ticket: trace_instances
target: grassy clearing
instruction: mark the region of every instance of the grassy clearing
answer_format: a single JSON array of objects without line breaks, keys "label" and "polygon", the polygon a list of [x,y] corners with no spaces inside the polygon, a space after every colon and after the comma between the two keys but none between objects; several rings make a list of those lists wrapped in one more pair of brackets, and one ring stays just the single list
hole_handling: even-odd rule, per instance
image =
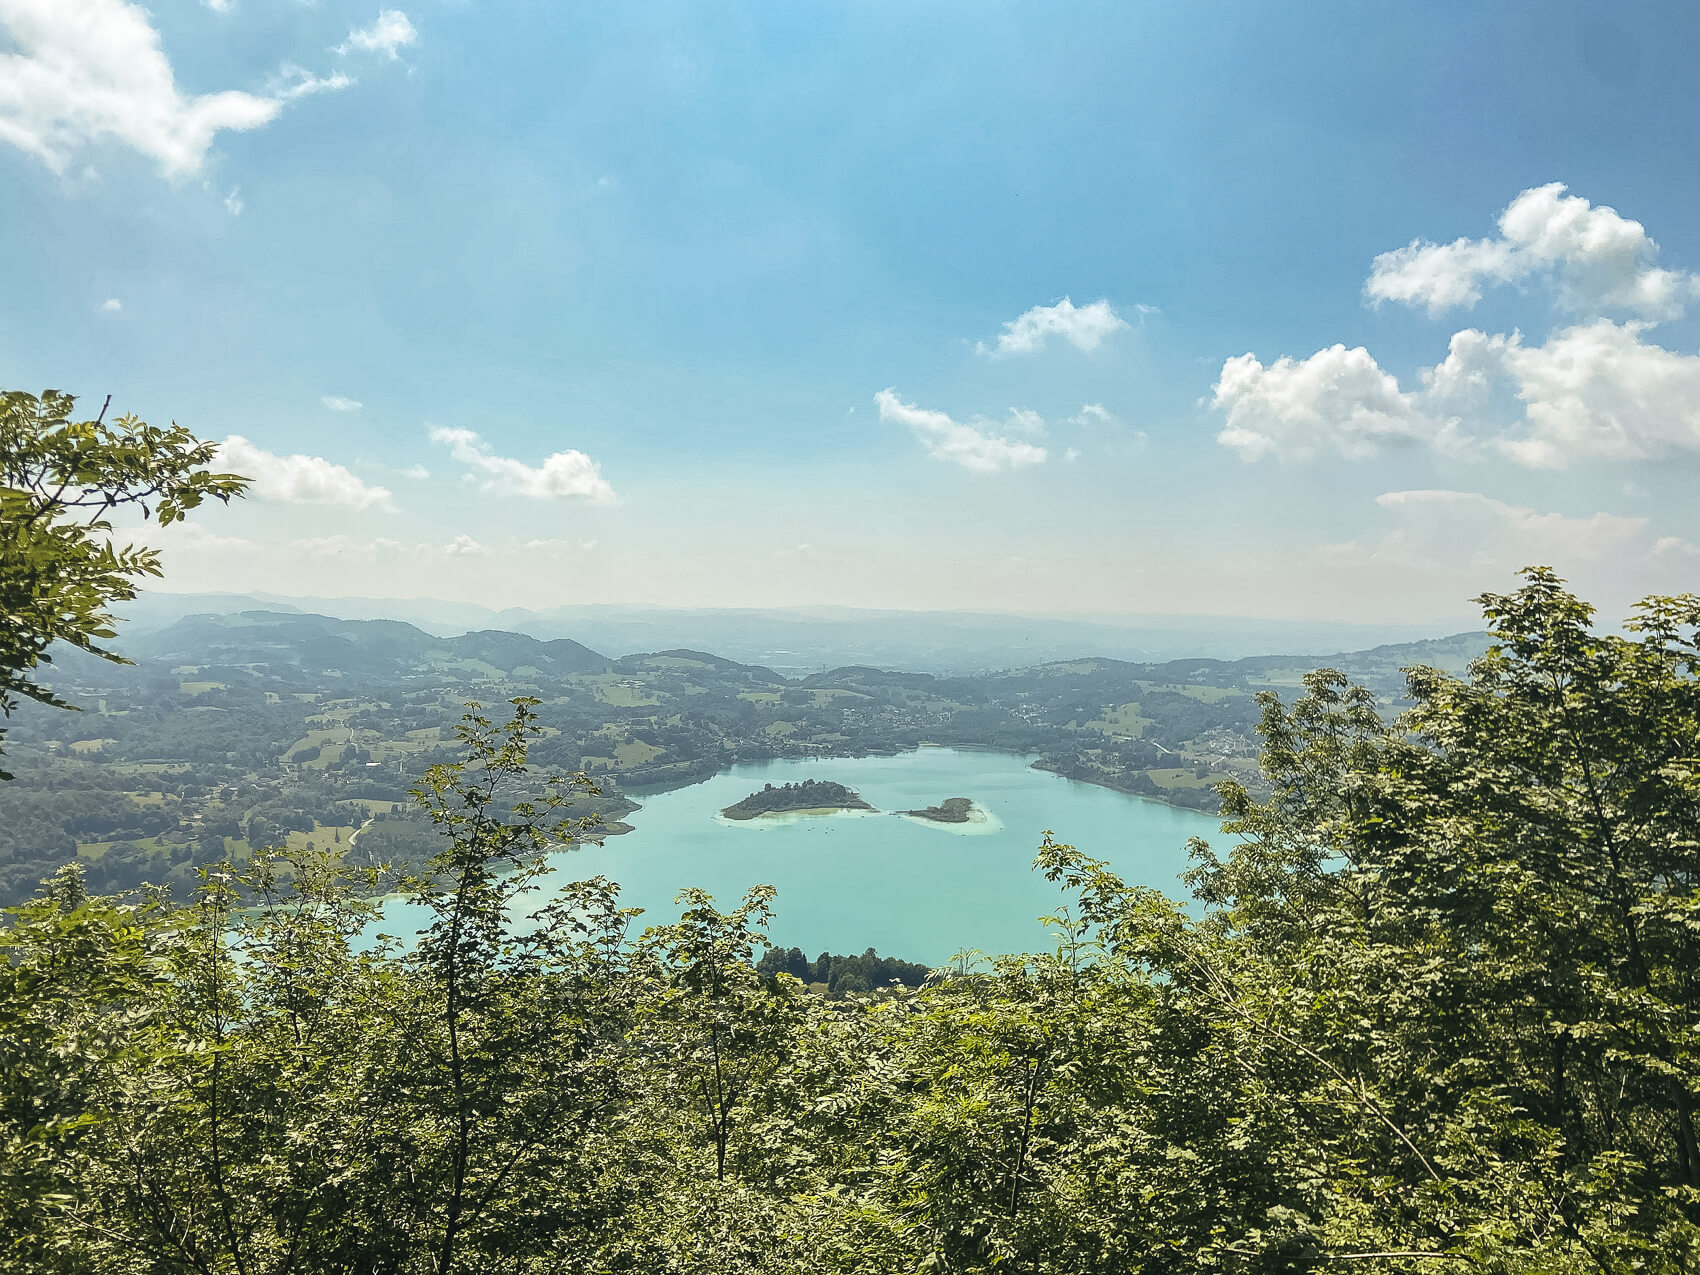
[{"label": "grassy clearing", "polygon": [[591,692],[600,702],[615,707],[635,707],[660,703],[641,682],[616,674],[580,674],[573,677],[573,682]]},{"label": "grassy clearing", "polygon": [[1153,719],[1141,716],[1139,703],[1128,703],[1108,710],[1099,717],[1085,723],[1085,729],[1092,730],[1108,735],[1141,736],[1146,726],[1153,724]]},{"label": "grassy clearing", "polygon": [[661,747],[634,740],[628,740],[616,746],[615,757],[620,767],[631,767],[645,764],[660,756],[665,751]]},{"label": "grassy clearing", "polygon": [[764,729],[765,733],[771,736],[788,736],[794,733],[797,728],[796,724],[788,721],[775,721],[767,725]]},{"label": "grassy clearing", "polygon": [[1205,788],[1234,778],[1225,772],[1208,772],[1204,778],[1198,778],[1195,769],[1167,768],[1150,770],[1146,772],[1154,784],[1163,789],[1194,789]]},{"label": "grassy clearing", "polygon": [[292,851],[304,851],[311,845],[321,850],[338,848],[346,845],[355,828],[350,825],[327,826],[315,823],[312,832],[290,831],[286,838],[286,848]]}]

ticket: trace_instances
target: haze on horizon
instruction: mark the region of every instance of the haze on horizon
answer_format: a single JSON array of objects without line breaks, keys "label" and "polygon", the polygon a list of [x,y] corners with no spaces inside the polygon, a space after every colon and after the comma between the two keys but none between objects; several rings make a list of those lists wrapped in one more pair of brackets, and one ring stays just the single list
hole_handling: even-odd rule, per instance
[{"label": "haze on horizon", "polygon": [[1231,617],[1465,627],[1472,597],[1533,562],[1551,563],[1614,621],[1640,595],[1691,589],[1700,570],[1700,171],[1685,162],[1700,115],[1700,12],[1691,5],[1430,6],[1406,13],[1337,6],[739,5],[471,6],[449,0],[267,5],[255,0],[0,0],[1,386],[62,389],[223,440],[226,464],[256,479],[251,499],[164,533],[168,590],[445,600],[536,609],[588,603]]}]

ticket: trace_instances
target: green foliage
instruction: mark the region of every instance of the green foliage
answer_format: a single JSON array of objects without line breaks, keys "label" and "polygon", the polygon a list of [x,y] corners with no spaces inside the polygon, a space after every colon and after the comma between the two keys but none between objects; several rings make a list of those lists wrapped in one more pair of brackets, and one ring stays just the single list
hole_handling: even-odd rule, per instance
[{"label": "green foliage", "polygon": [[59,641],[114,661],[120,657],[98,644],[116,635],[108,605],[135,597],[136,580],[160,574],[157,552],[115,541],[109,513],[131,506],[167,527],[210,496],[225,502],[244,491],[246,478],[208,471],[217,445],[196,439],[185,427],[156,428],[129,414],[107,426],[102,418],[73,422],[74,397],[50,389],[40,396],[0,390],[0,713],[9,716],[23,697],[59,707],[69,706],[36,681],[35,670],[52,660],[48,648]]},{"label": "green foliage", "polygon": [[1394,723],[1339,672],[1315,672],[1294,704],[1262,697],[1267,799],[1225,784],[1228,849],[1196,844],[1190,908],[1124,882],[1104,863],[1046,835],[1035,866],[1064,891],[1048,953],[975,959],[873,991],[882,959],[765,951],[774,891],[759,885],[725,913],[701,890],[680,894],[681,915],[640,932],[609,881],[578,882],[539,906],[543,855],[596,832],[567,803],[595,800],[587,778],[532,769],[533,700],[500,727],[474,712],[461,723],[459,760],[431,767],[414,798],[438,852],[404,887],[434,919],[410,944],[373,937],[380,869],[267,853],[205,873],[191,903],[91,898],[74,868],[10,915],[0,1000],[0,1267],[21,1272],[749,1272],[1022,1271],[1069,1275],[1471,1270],[1499,1275],[1680,1275],[1700,1267],[1700,1182],[1692,1113],[1700,1095],[1700,602],[1651,598],[1623,637],[1595,635],[1588,610],[1542,570],[1514,594],[1484,598],[1495,646],[1463,679],[1411,669],[1409,709]]}]

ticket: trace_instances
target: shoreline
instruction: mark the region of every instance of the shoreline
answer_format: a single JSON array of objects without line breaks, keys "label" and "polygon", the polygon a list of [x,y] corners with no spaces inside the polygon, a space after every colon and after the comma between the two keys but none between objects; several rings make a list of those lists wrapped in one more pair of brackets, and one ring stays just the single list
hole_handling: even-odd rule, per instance
[{"label": "shoreline", "polygon": [[878,816],[883,813],[869,806],[857,807],[831,807],[803,808],[779,811],[765,811],[755,815],[743,817],[729,816],[722,811],[714,816],[715,822],[726,826],[767,828],[814,819],[853,818]]},{"label": "shoreline", "polygon": [[1220,816],[1220,808],[1212,810],[1175,801],[1147,793],[1132,791],[1105,778],[1091,778],[1067,773],[1055,765],[1047,765],[1042,758],[1031,763],[1032,768],[1052,774],[1069,781],[1107,789],[1138,800],[1216,818]]},{"label": "shoreline", "polygon": [[[628,790],[615,785],[615,791],[635,802],[638,796],[657,796],[687,788],[731,772],[741,766],[758,766],[775,762],[851,760],[870,756],[897,757],[926,750],[943,749],[961,752],[984,752],[1032,759],[1028,766],[1071,781],[1108,789],[1136,799],[1171,808],[1214,817],[1220,812],[1167,799],[1160,795],[1132,791],[1105,778],[1092,778],[1068,774],[1055,765],[1047,764],[1044,755],[986,745],[922,741],[910,748],[871,748],[835,753],[814,754],[807,757],[781,757],[729,762],[720,765],[712,771],[658,784],[639,784]],[[625,815],[636,814],[643,807],[639,804]],[[620,832],[633,830],[627,824]]]}]

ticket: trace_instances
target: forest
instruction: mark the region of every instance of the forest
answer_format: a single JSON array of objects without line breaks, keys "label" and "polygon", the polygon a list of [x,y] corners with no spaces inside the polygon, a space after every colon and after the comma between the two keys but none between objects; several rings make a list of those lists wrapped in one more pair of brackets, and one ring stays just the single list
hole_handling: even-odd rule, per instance
[{"label": "forest", "polygon": [[[685,888],[677,920],[636,918],[605,879],[567,886],[525,934],[508,926],[582,777],[550,781],[529,763],[538,720],[522,698],[508,721],[463,721],[457,760],[428,768],[412,799],[445,841],[431,872],[402,883],[437,919],[413,946],[357,942],[369,912],[345,863],[299,854],[287,889],[269,855],[207,873],[192,898],[91,896],[73,865],[12,914],[0,984],[6,1269],[22,1271],[1314,1271],[1692,1271],[1700,1257],[1700,1161],[1695,1140],[1700,950],[1700,600],[1649,598],[1622,636],[1604,635],[1552,573],[1534,570],[1515,593],[1483,599],[1494,645],[1465,678],[1413,667],[1405,714],[1385,722],[1365,690],[1321,669],[1291,703],[1265,692],[1260,728],[1269,797],[1224,784],[1224,841],[1194,846],[1190,905],[1124,883],[1106,866],[1047,836],[1034,866],[1064,890],[1048,951],[963,962],[912,980],[820,995],[799,954],[766,952],[771,888],[725,904]],[[267,905],[238,910],[239,886]]]},{"label": "forest", "polygon": [[[368,824],[422,827],[430,858],[398,868],[290,824],[288,788],[264,789],[245,822],[290,836],[206,863],[173,863],[183,888],[96,880],[84,855],[63,858],[0,932],[0,1267],[26,1275],[726,1272],[1414,1272],[1679,1275],[1700,1268],[1700,597],[1651,596],[1614,632],[1548,568],[1533,567],[1511,593],[1481,596],[1487,648],[1462,674],[1412,662],[1396,714],[1341,669],[1313,669],[1294,692],[1253,691],[1260,782],[1220,781],[1221,839],[1193,842],[1186,900],[1135,885],[1050,832],[1033,862],[1060,897],[1042,951],[960,958],[929,972],[896,960],[772,950],[773,887],[720,901],[682,881],[675,915],[643,917],[602,877],[543,892],[549,851],[598,831],[595,776],[567,764],[534,696],[512,695],[507,718],[471,710],[425,750],[404,804],[374,796]],[[69,645],[112,659],[110,604],[159,567],[148,549],[112,550],[105,514],[133,502],[162,523],[243,488],[187,430],[71,421],[69,398],[0,394],[6,473],[0,496],[0,708],[69,706],[40,675]],[[136,760],[151,784],[101,834],[143,837],[180,794],[174,769]],[[404,894],[432,919],[410,942],[370,935],[378,893]],[[1088,707],[1068,679],[1123,675],[1090,662],[1031,674],[1066,687],[1037,718]],[[846,669],[838,691],[877,675]]]}]

